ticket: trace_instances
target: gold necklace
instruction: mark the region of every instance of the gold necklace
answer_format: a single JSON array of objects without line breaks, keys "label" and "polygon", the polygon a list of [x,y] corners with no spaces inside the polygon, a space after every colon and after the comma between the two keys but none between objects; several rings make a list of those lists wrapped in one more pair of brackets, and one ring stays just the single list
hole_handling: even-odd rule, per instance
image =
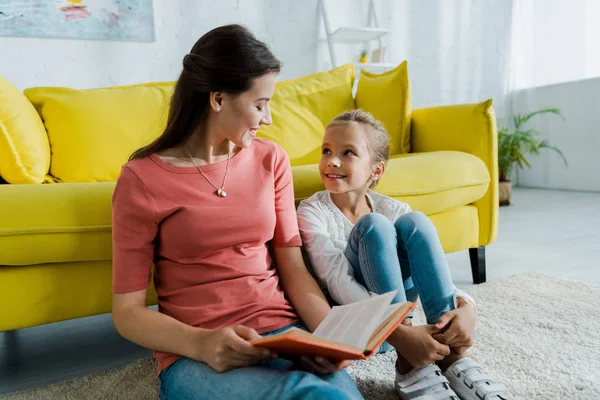
[{"label": "gold necklace", "polygon": [[216,190],[215,194],[220,197],[226,197],[227,193],[224,190],[225,182],[227,177],[230,157],[231,157],[231,151],[228,152],[227,162],[226,165],[226,169],[221,187],[221,188],[217,187],[204,173],[201,169],[196,163],[190,153],[187,149],[185,149],[191,161],[197,169],[202,175]]}]

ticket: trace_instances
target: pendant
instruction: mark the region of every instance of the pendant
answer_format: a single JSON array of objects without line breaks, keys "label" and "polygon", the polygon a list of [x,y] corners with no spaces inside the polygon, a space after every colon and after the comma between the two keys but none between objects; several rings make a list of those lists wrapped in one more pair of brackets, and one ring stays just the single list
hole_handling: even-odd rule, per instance
[{"label": "pendant", "polygon": [[223,189],[218,189],[216,193],[219,197],[226,197],[227,194],[226,193]]}]

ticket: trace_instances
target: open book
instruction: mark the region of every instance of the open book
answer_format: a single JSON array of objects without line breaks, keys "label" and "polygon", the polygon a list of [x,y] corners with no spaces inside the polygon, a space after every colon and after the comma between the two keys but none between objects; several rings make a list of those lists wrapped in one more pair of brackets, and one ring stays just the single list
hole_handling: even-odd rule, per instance
[{"label": "open book", "polygon": [[409,302],[390,304],[397,292],[393,291],[382,295],[378,295],[362,301],[342,306],[335,306],[312,334],[294,327],[278,334],[257,339],[251,341],[254,345],[264,347],[280,354],[311,356],[321,356],[336,360],[363,359],[370,357],[385,340],[401,323],[417,304]]}]

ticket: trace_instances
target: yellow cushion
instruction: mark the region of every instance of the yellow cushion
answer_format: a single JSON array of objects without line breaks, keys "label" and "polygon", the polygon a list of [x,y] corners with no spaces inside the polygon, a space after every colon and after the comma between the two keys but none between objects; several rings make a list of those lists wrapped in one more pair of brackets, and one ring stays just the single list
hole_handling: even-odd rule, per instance
[{"label": "yellow cushion", "polygon": [[78,90],[63,88],[31,88],[25,90],[25,94],[38,110],[46,127],[52,152],[50,174],[61,182],[92,182],[115,181],[122,165],[126,162],[133,151],[150,142],[162,131],[165,125],[168,106],[174,83],[152,83],[148,84],[96,89]]},{"label": "yellow cushion", "polygon": [[110,260],[112,256],[111,231],[111,199],[115,182],[105,183],[67,183],[52,185],[0,185],[0,197],[2,205],[0,209],[0,249],[11,249],[0,253],[0,269],[5,265],[27,265],[45,263]]},{"label": "yellow cushion", "polygon": [[356,107],[369,112],[377,119],[382,122],[390,137],[390,146],[392,154],[404,154],[410,152],[410,124],[411,114],[410,91],[406,60],[394,69],[380,74],[376,74],[361,69],[356,96]]},{"label": "yellow cushion", "polygon": [[355,108],[352,92],[352,87],[354,79],[354,64],[348,64],[327,72],[323,72],[300,78],[277,83],[273,97],[270,104],[273,121],[272,125],[262,127],[258,133],[259,137],[269,139],[280,145],[287,151],[292,165],[300,165],[318,163],[320,156],[320,149],[325,126],[336,116],[344,112]]},{"label": "yellow cushion", "polygon": [[478,247],[479,220],[478,209],[475,205],[466,205],[439,213],[428,215],[431,220],[437,229],[439,238],[443,248],[446,253],[450,253],[465,249]]},{"label": "yellow cushion", "polygon": [[48,171],[50,163],[50,151],[47,134],[43,124],[35,109],[23,94],[18,89],[5,79],[0,76],[0,174],[8,183],[42,183]]},{"label": "yellow cushion", "polygon": [[[486,193],[490,180],[488,171],[484,163],[478,158],[468,153],[453,151],[442,151],[427,153],[416,153],[404,155],[396,155],[389,160],[384,174],[375,191],[408,203],[414,210],[423,212],[428,215],[438,213],[471,203],[479,199]],[[294,182],[295,196],[297,201],[307,198],[317,191],[324,189],[319,176],[318,164],[292,167]]]}]

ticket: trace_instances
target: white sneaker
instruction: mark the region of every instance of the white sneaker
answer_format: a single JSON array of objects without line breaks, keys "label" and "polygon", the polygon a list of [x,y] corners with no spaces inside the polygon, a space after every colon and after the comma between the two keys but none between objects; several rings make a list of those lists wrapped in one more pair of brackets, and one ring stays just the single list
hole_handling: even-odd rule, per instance
[{"label": "white sneaker", "polygon": [[450,386],[458,395],[463,400],[508,400],[505,386],[493,380],[490,376],[486,374],[481,366],[469,357],[465,357],[458,360],[454,363],[444,372],[444,376],[448,379]]},{"label": "white sneaker", "polygon": [[434,364],[429,364],[422,367],[414,369],[404,375],[400,374],[396,369],[395,388],[401,399],[406,400],[460,400],[455,392],[451,389],[448,381],[443,375],[438,366]]}]

